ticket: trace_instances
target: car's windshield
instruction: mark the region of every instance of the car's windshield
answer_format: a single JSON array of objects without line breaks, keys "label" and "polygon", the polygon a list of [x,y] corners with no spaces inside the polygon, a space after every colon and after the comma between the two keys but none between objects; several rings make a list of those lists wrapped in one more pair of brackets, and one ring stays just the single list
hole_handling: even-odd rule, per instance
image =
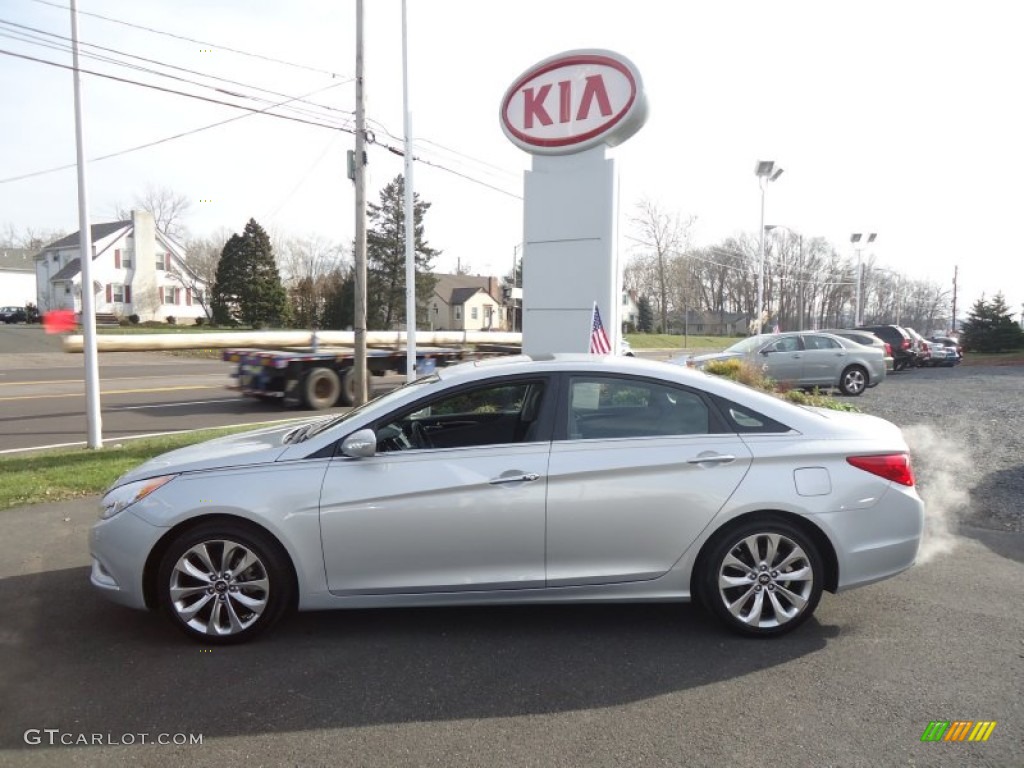
[{"label": "car's windshield", "polygon": [[771,337],[765,334],[761,334],[746,338],[734,344],[726,349],[725,352],[740,354],[746,354],[759,348],[768,341]]},{"label": "car's windshield", "polygon": [[307,439],[336,425],[344,422],[370,409],[375,409],[379,407],[386,408],[394,400],[401,398],[408,392],[409,388],[434,383],[440,380],[436,373],[432,373],[419,378],[385,394],[370,400],[366,403],[337,416],[316,423],[303,435],[303,439]]}]

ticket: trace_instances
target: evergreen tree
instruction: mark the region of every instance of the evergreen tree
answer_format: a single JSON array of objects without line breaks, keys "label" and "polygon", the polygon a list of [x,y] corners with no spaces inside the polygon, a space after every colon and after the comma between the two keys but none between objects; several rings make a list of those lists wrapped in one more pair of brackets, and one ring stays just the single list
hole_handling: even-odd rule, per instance
[{"label": "evergreen tree", "polygon": [[[388,330],[405,322],[406,259],[405,240],[404,177],[398,174],[380,193],[380,204],[369,203],[368,209],[371,226],[367,234],[367,327]],[[432,204],[421,201],[415,193],[413,202],[414,222],[417,320],[422,324],[426,322],[427,302],[438,280],[431,273],[433,261],[440,252],[429,247],[423,238],[423,217]]]},{"label": "evergreen tree", "polygon": [[351,330],[354,326],[355,280],[354,266],[346,269],[337,269],[327,276],[323,291],[324,305],[320,321],[320,327],[324,329],[337,330]]},{"label": "evergreen tree", "polygon": [[654,313],[649,299],[645,296],[641,296],[637,298],[638,320],[638,331],[644,333],[652,333],[654,326]]},{"label": "evergreen tree", "polygon": [[218,263],[216,277],[212,293],[212,305],[215,321],[220,324],[247,324],[256,327],[273,323],[280,324],[287,321],[287,296],[281,281],[268,235],[254,219],[250,219],[241,235],[235,233],[225,245]]},{"label": "evergreen tree", "polygon": [[965,348],[973,351],[990,352],[1010,351],[1024,348],[1024,331],[1012,318],[1012,314],[1007,306],[1003,294],[999,293],[990,301],[986,302],[984,296],[974,304],[963,327],[961,341]]}]

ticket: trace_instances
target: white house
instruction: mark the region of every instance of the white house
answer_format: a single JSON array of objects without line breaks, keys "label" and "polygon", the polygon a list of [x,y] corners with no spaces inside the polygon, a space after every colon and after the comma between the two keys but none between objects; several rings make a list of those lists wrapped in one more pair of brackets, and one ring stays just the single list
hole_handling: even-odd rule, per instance
[{"label": "white house", "polygon": [[23,307],[36,300],[36,278],[33,259],[30,251],[26,249],[6,248],[0,248],[0,306],[14,306]]},{"label": "white house", "polygon": [[463,275],[435,274],[437,281],[434,293],[427,302],[431,330],[465,330],[469,331],[504,330],[505,320],[499,279],[494,277]]},{"label": "white house", "polygon": [[[93,252],[91,276],[97,314],[123,319],[135,314],[142,320],[164,321],[173,316],[178,323],[191,323],[196,318],[205,317],[206,293],[208,287],[185,265],[183,248],[155,227],[152,215],[144,211],[133,211],[131,220],[91,225]],[[49,245],[35,256],[37,303],[40,313],[61,308],[81,312],[81,273],[79,233],[77,232]]]}]

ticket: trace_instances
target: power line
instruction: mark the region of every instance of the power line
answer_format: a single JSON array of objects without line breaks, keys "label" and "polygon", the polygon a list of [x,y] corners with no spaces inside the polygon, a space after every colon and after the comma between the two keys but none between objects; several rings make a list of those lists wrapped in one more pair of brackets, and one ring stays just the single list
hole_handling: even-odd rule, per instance
[{"label": "power line", "polygon": [[[79,41],[81,45],[166,68],[266,93],[274,96],[287,98],[291,101],[299,101],[321,109],[351,114],[351,110],[344,110],[326,105],[308,102],[301,98],[294,98],[289,95],[257,86],[213,75],[142,56],[121,50],[83,41]],[[62,41],[71,42],[69,37],[4,19],[0,19],[0,25],[36,33]],[[120,60],[85,52],[84,56],[98,60],[167,77],[172,77],[164,73],[137,66]],[[48,41],[21,32],[24,36],[21,41],[52,48],[56,50],[70,51],[70,46],[66,44],[52,44]],[[187,82],[204,87],[211,87],[205,84],[182,79]],[[338,84],[351,82],[350,78]]]},{"label": "power line", "polygon": [[[339,126],[302,118],[297,116],[274,113],[200,95],[121,77],[96,71],[79,68],[79,72],[176,95],[243,110],[262,113],[270,116],[325,128],[352,131]],[[73,71],[73,66],[50,61],[0,48],[0,54],[6,55]]]},{"label": "power line", "polygon": [[[285,104],[288,102],[283,102],[271,105],[262,110],[249,110],[245,114],[239,115],[208,125],[193,129],[136,146],[90,159],[89,163],[109,159],[134,152],[198,133],[258,114],[271,114],[266,111]],[[10,178],[0,179],[0,184],[27,179],[77,167],[75,163],[65,165]],[[306,94],[306,96],[314,95],[330,88],[338,87],[341,83],[334,83],[316,91]]]},{"label": "power line", "polygon": [[[109,22],[173,38],[207,47],[214,48],[225,51],[291,67],[329,75],[336,78],[342,76],[335,72],[247,51],[196,39],[174,33],[104,16],[96,13],[79,10],[78,14],[97,18]],[[68,6],[46,0],[31,0],[34,2],[63,10],[71,10]],[[354,79],[346,76],[349,82]]]}]

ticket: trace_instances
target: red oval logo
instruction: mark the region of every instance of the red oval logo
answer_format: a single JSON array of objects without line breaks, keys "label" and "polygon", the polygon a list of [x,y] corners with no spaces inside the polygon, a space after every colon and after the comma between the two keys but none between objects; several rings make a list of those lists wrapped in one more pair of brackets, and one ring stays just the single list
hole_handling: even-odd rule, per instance
[{"label": "red oval logo", "polygon": [[507,91],[502,101],[501,122],[504,132],[513,143],[528,152],[540,154],[564,154],[582,151],[602,143],[614,147],[636,132],[646,119],[646,106],[639,74],[629,60],[608,51],[572,51],[545,60],[523,74]]}]

